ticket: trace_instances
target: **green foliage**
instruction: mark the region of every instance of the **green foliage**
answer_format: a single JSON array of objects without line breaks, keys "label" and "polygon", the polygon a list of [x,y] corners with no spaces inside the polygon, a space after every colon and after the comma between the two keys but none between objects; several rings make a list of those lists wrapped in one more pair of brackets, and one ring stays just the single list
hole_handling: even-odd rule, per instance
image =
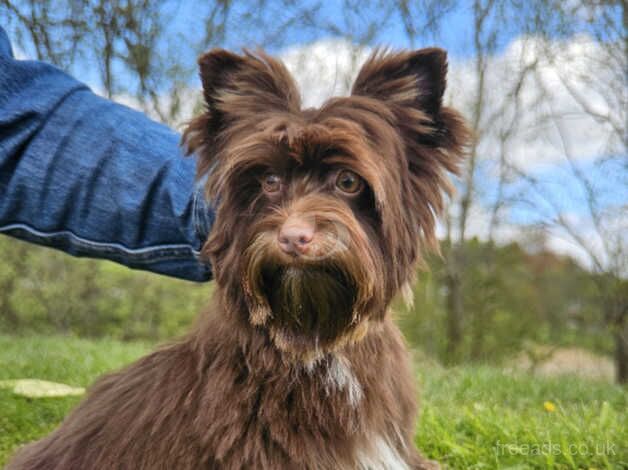
[{"label": "green foliage", "polygon": [[159,339],[181,334],[187,329],[191,321],[211,296],[211,284],[197,284],[133,270],[110,262],[73,258],[56,251],[31,245],[5,237],[0,237],[0,259],[4,260],[0,267],[0,330],[19,334],[38,333],[59,333],[90,337],[111,337],[121,339]]},{"label": "green foliage", "polygon": [[[68,334],[86,337],[110,337],[124,340],[139,339],[159,340],[182,334],[209,300],[213,283],[198,284],[132,270],[110,262],[73,258],[56,251],[28,244],[6,237],[0,239],[0,330],[17,334]],[[499,247],[472,240],[465,247],[466,267],[462,291],[465,314],[461,326],[463,334],[461,353],[463,361],[498,362],[522,350],[524,345],[543,344],[584,347],[606,355],[612,351],[611,336],[605,324],[594,276],[576,265],[573,261],[547,253],[530,255],[515,244]],[[411,345],[442,361],[446,360],[446,299],[445,268],[442,258],[429,258],[429,270],[420,273],[414,288],[414,307],[409,310],[398,304],[399,322]]]},{"label": "green foliage", "polygon": [[[453,469],[575,469],[579,468],[618,469],[628,466],[628,426],[628,394],[618,385],[569,378],[543,379],[506,374],[495,368],[468,366],[445,369],[433,363],[416,363],[421,393],[421,415],[417,435],[417,444],[426,454]],[[119,368],[137,358],[153,347],[147,343],[89,340],[65,337],[17,337],[0,335],[0,380],[33,377],[65,383],[75,386],[87,386],[102,373]],[[80,398],[49,398],[30,400],[0,389],[0,467],[18,446],[46,434],[58,424]],[[556,405],[555,411],[549,412],[543,408],[547,400]]]},{"label": "green foliage", "polygon": [[[473,239],[467,242],[463,251],[465,262],[462,288],[463,316],[461,322],[462,342],[459,346],[462,361],[498,362],[521,350],[528,343],[584,347],[603,354],[611,353],[613,347],[612,338],[604,322],[603,303],[596,285],[596,276],[579,267],[574,261],[546,252],[529,254],[516,244],[497,246]],[[397,307],[400,325],[410,343],[442,361],[446,361],[446,321],[448,313],[444,258],[449,248],[445,245],[442,257],[433,257],[428,260],[428,271],[419,273],[414,289],[414,304],[412,308]]]}]

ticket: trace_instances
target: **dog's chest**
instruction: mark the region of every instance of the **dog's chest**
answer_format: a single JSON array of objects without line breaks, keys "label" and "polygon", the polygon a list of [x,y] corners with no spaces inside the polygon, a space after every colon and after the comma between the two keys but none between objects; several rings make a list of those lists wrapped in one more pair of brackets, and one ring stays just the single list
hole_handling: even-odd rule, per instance
[{"label": "dog's chest", "polygon": [[[364,470],[402,470],[409,469],[407,464],[394,446],[387,437],[381,434],[381,430],[374,429],[370,432],[364,433],[365,436],[356,443],[355,454],[356,461],[350,467],[351,469]],[[321,374],[327,396],[338,395],[344,397],[344,406],[355,409],[362,408],[363,402],[366,398],[363,385],[351,366],[348,360],[341,355],[337,355],[330,358],[323,369],[318,371]],[[314,373],[315,369],[312,365],[310,373]]]},{"label": "dog's chest", "polygon": [[357,451],[357,463],[356,468],[359,470],[409,470],[409,467],[400,455],[398,451],[384,438],[380,436],[376,436],[371,443],[369,443]]},{"label": "dog's chest", "polygon": [[[336,355],[329,358],[323,369],[319,372],[327,395],[336,394],[343,394],[346,398],[346,405],[354,409],[359,406],[364,397],[364,392],[359,379],[354,372],[348,360],[340,355]],[[311,365],[308,373],[313,373],[313,368]]]}]

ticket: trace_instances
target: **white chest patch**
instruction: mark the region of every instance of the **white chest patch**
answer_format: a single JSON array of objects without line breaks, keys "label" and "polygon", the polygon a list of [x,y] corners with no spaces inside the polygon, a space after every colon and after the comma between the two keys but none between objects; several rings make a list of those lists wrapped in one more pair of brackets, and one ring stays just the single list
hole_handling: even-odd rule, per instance
[{"label": "white chest patch", "polygon": [[356,407],[363,397],[363,391],[360,383],[353,373],[351,366],[345,357],[340,355],[336,355],[331,358],[328,366],[325,380],[325,384],[329,394],[335,391],[346,390],[348,396],[349,406]]},{"label": "white chest patch", "polygon": [[394,447],[381,437],[377,437],[373,442],[373,445],[368,448],[358,452],[358,461],[357,470],[410,470],[408,465],[402,458]]}]

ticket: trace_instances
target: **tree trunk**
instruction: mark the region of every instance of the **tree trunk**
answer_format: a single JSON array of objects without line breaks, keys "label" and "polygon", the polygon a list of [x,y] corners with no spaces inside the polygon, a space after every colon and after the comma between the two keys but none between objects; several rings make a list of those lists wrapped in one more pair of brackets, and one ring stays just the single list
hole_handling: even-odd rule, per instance
[{"label": "tree trunk", "polygon": [[462,325],[463,309],[461,280],[459,272],[455,271],[448,274],[446,279],[447,291],[447,320],[446,357],[445,359],[448,364],[454,364],[460,361],[460,356],[462,341]]},{"label": "tree trunk", "polygon": [[480,361],[484,354],[484,339],[486,328],[486,326],[491,323],[486,321],[486,310],[485,306],[482,306],[476,310],[473,310],[471,316],[473,324],[470,351],[470,359],[475,362]]},{"label": "tree trunk", "polygon": [[624,319],[620,324],[618,324],[615,333],[615,354],[616,376],[617,382],[621,384],[628,384],[628,322]]}]

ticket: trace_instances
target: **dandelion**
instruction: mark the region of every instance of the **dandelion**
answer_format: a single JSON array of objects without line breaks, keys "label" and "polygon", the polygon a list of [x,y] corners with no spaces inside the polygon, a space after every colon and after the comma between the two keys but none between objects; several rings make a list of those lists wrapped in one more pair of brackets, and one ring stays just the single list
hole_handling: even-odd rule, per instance
[{"label": "dandelion", "polygon": [[556,406],[553,402],[549,401],[545,401],[543,405],[544,409],[548,412],[555,412],[556,408]]}]

